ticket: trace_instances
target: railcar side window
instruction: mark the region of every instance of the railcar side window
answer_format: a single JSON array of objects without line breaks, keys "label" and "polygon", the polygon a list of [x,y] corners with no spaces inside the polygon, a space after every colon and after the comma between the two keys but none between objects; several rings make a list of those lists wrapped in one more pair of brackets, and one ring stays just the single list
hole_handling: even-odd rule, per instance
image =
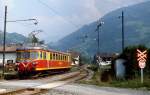
[{"label": "railcar side window", "polygon": [[46,52],[43,52],[43,59],[46,59]]},{"label": "railcar side window", "polygon": [[58,60],[60,60],[60,54],[58,54]]},{"label": "railcar side window", "polygon": [[59,56],[59,60],[61,60],[61,53]]},{"label": "railcar side window", "polygon": [[67,54],[66,56],[66,62],[67,60]]},{"label": "railcar side window", "polygon": [[56,54],[56,60],[58,60],[58,54]]},{"label": "railcar side window", "polygon": [[62,56],[62,60],[65,60],[63,58],[63,54]]},{"label": "railcar side window", "polygon": [[42,60],[42,52],[40,52],[40,57]]},{"label": "railcar side window", "polygon": [[30,52],[25,52],[24,51],[23,56],[25,59],[29,59],[30,57]]},{"label": "railcar side window", "polygon": [[31,59],[35,59],[38,58],[38,53],[36,52],[30,52],[30,57]]},{"label": "railcar side window", "polygon": [[62,53],[61,55],[61,61],[62,59]]},{"label": "railcar side window", "polygon": [[65,59],[64,54],[63,56],[63,62]]},{"label": "railcar side window", "polygon": [[53,60],[55,60],[55,53],[53,53]]},{"label": "railcar side window", "polygon": [[50,59],[48,58],[49,54],[50,53],[46,52],[46,60]]},{"label": "railcar side window", "polygon": [[64,57],[64,61],[66,61],[66,54]]},{"label": "railcar side window", "polygon": [[62,54],[60,54],[60,60],[63,60],[61,58]]},{"label": "railcar side window", "polygon": [[67,59],[68,59],[67,61],[69,62],[70,59],[69,58],[69,55]]},{"label": "railcar side window", "polygon": [[21,59],[21,52],[17,52],[17,59]]},{"label": "railcar side window", "polygon": [[50,60],[52,60],[52,53],[50,53]]}]

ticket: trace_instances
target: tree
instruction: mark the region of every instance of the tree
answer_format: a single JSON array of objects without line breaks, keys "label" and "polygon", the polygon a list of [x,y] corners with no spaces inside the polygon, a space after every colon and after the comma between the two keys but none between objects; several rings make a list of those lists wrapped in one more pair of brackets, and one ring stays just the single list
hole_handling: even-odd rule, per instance
[{"label": "tree", "polygon": [[39,39],[34,35],[32,35],[32,43],[35,44],[35,43],[39,43]]},{"label": "tree", "polygon": [[[124,63],[126,70],[126,78],[133,78],[139,75],[140,73],[139,74],[140,69],[138,65],[137,56],[137,49],[140,49],[142,51],[146,50],[150,51],[150,50],[148,50],[144,45],[141,45],[137,46],[130,46],[125,48],[123,52],[119,57],[125,59],[126,61],[125,65]],[[149,64],[150,66],[149,62],[150,64],[149,57],[150,53],[148,51],[147,66],[144,70],[147,72],[150,72],[150,68],[149,70],[150,67]]]},{"label": "tree", "polygon": [[35,35],[35,34],[30,33],[28,37],[27,43],[31,43],[34,47],[36,44],[40,44],[40,45],[45,43],[44,40],[39,40]]}]

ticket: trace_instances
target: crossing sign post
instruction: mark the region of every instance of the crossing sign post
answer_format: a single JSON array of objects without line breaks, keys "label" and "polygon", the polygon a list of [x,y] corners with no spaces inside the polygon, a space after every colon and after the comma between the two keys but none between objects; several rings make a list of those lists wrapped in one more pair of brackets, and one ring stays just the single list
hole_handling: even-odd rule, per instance
[{"label": "crossing sign post", "polygon": [[141,69],[141,83],[143,83],[143,69],[145,68],[146,64],[147,54],[147,50],[143,51],[143,52],[138,49],[137,50],[137,58],[138,64]]}]

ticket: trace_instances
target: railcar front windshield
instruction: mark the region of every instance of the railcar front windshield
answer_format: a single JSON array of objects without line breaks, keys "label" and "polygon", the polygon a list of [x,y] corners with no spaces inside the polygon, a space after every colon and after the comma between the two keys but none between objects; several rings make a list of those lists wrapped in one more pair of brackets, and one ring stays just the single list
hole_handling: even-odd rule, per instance
[{"label": "railcar front windshield", "polygon": [[33,60],[38,58],[38,52],[34,51],[18,51],[17,54],[17,61],[22,61],[29,60]]}]

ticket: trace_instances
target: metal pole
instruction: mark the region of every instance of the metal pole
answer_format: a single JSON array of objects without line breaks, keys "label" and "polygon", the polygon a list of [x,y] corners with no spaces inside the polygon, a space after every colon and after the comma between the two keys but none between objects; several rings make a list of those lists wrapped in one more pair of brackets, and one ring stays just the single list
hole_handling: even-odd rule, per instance
[{"label": "metal pole", "polygon": [[102,22],[100,22],[97,26],[96,32],[97,31],[98,32],[97,39],[97,52],[99,55],[100,51],[100,27],[102,26]]},{"label": "metal pole", "polygon": [[6,29],[7,17],[7,6],[5,6],[5,12],[4,25],[4,33],[3,46],[3,76],[4,78],[5,67],[4,69],[5,61],[5,46],[6,42],[5,44],[6,40]]},{"label": "metal pole", "polygon": [[97,45],[98,49],[98,51],[97,51],[99,55],[100,51],[100,45],[99,47],[100,43],[99,44],[100,40],[99,38],[100,34],[99,36],[100,33],[99,26],[97,31],[98,33],[98,38],[97,43],[98,47]]},{"label": "metal pole", "polygon": [[124,49],[124,12],[122,10],[122,17],[121,15],[122,19],[122,53]]},{"label": "metal pole", "polygon": [[143,83],[143,68],[141,68],[141,83]]}]

